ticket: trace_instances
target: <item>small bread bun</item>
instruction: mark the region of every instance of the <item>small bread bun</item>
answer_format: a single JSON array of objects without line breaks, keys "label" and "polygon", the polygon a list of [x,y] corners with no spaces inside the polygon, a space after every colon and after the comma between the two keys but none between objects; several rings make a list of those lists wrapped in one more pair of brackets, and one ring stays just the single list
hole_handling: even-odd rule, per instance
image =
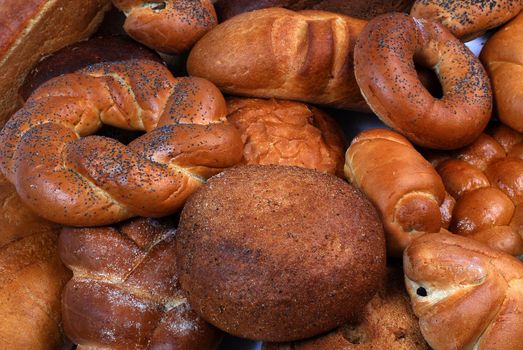
[{"label": "small bread bun", "polygon": [[405,288],[403,278],[403,271],[399,268],[390,266],[387,270],[387,278],[383,282],[374,298],[366,306],[361,318],[357,323],[343,325],[335,331],[319,337],[294,343],[267,343],[263,345],[263,350],[374,350],[378,349],[397,350],[430,350],[420,331],[417,318],[414,314],[410,304],[410,300]]},{"label": "small bread bun", "polygon": [[313,169],[343,176],[344,150],[345,143],[343,134],[340,128],[330,116],[317,108],[298,102],[273,99],[269,100],[257,99],[232,98],[227,101],[228,111],[228,119],[240,132],[245,145],[242,162],[246,164],[275,164],[297,166]]},{"label": "small bread bun", "polygon": [[212,178],[192,196],[183,210],[177,235],[177,264],[180,270],[180,283],[195,311],[206,320],[221,329],[240,337],[268,341],[290,341],[318,335],[359,317],[366,303],[372,298],[385,274],[385,243],[383,230],[376,211],[360,192],[344,181],[332,175],[298,167],[261,165],[232,168]]}]

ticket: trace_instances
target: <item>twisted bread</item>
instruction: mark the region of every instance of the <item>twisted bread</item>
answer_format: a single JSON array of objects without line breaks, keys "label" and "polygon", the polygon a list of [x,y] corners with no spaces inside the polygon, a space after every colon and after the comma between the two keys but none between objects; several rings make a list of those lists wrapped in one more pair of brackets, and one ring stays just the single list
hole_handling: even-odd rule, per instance
[{"label": "twisted bread", "polygon": [[[135,216],[165,216],[179,209],[187,197],[209,177],[241,160],[243,146],[237,130],[226,121],[226,106],[223,97],[215,86],[202,79],[194,78],[175,79],[163,65],[152,61],[129,60],[123,63],[100,64],[79,72],[58,77],[41,86],[14,116],[0,133],[0,169],[17,188],[18,192],[26,204],[42,216],[50,220],[72,226],[93,226],[116,222]],[[82,137],[94,133],[104,123],[127,129],[142,130],[148,133],[126,146],[111,139],[96,136]]]},{"label": "twisted bread", "polygon": [[483,134],[471,145],[454,153],[451,157],[440,159],[434,162],[436,169],[441,176],[447,190],[456,200],[456,205],[452,215],[450,230],[455,233],[479,240],[493,248],[499,249],[509,254],[516,255],[523,255],[523,136],[515,131],[503,125],[499,125],[491,131],[491,135]]},{"label": "twisted bread", "polygon": [[220,333],[197,316],[191,308],[178,286],[178,274],[175,259],[175,231],[170,220],[139,219],[114,227],[71,229],[64,229],[59,240],[60,256],[64,262],[74,273],[73,279],[67,284],[62,297],[62,308],[65,332],[75,343],[93,349],[146,349],[164,348],[186,350],[206,350],[215,348],[220,339]]},{"label": "twisted bread", "polygon": [[157,1],[135,0],[112,0],[113,4],[125,13],[127,18],[124,24],[125,31],[133,38],[149,47],[165,53],[179,54],[188,50],[208,31],[217,25],[217,17],[211,0],[169,0]]},{"label": "twisted bread", "polygon": [[428,19],[433,21],[440,22],[444,25],[457,37],[465,41],[480,36],[488,30],[498,26],[508,21],[520,12],[522,8],[522,4],[521,0],[483,0],[479,1],[475,0],[417,0],[412,7],[410,14],[415,17]]},{"label": "twisted bread", "polygon": [[481,53],[480,58],[484,64],[491,79],[493,88],[495,104],[497,115],[502,122],[519,132],[523,132],[523,106],[520,101],[523,99],[523,15],[516,16],[516,18],[494,34],[487,42]]},{"label": "twisted bread", "polygon": [[[438,149],[455,149],[471,143],[481,134],[491,117],[492,99],[489,79],[480,62],[467,47],[441,25],[428,21],[415,19],[405,14],[396,13],[379,16],[370,21],[359,38],[354,52],[355,72],[357,81],[363,95],[371,108],[383,122],[404,135],[415,144],[426,147]],[[435,98],[424,88],[416,73],[414,62],[432,69],[437,73],[443,89],[443,98]]]},{"label": "twisted bread", "polygon": [[224,92],[236,95],[296,100],[347,109],[369,110],[360,93],[354,77],[353,50],[356,39],[367,22],[333,13],[318,11],[306,11],[296,12],[280,8],[269,8],[239,15],[221,24],[202,38],[191,51],[187,64],[188,72],[192,75],[206,78],[213,82]]},{"label": "twisted bread", "polygon": [[297,102],[277,100],[245,99],[234,98],[227,100],[228,110],[228,119],[240,132],[244,141],[243,164],[275,164],[299,166],[328,172],[341,176],[343,172],[344,137],[336,123],[331,117],[319,109]]},{"label": "twisted bread", "polygon": [[465,349],[484,350],[510,350],[521,349],[523,342],[523,333],[521,329],[523,322],[523,263],[507,254],[491,249],[479,242],[456,235],[439,233],[425,235],[417,239],[405,250],[404,259],[405,280],[415,314],[419,317],[421,330],[426,340],[434,349],[457,350]]},{"label": "twisted bread", "polygon": [[362,132],[354,138],[346,154],[345,167],[345,175],[352,183],[363,191],[377,208],[382,219],[387,237],[388,254],[394,256],[401,256],[406,246],[415,238],[427,232],[438,232],[449,225],[454,201],[446,192],[441,179],[428,161],[424,159],[404,137],[392,131],[384,129],[375,129]]}]

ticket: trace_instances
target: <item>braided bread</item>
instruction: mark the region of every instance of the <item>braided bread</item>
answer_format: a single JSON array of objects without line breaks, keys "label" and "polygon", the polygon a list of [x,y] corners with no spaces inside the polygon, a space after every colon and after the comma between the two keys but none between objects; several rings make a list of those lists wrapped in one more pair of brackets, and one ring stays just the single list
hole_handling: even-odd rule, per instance
[{"label": "braided bread", "polygon": [[[226,121],[226,105],[223,97],[214,85],[202,79],[194,78],[175,79],[165,67],[157,62],[141,60],[129,60],[123,63],[112,63],[95,65],[82,71],[58,77],[41,86],[12,118],[0,134],[0,169],[13,184],[26,204],[42,216],[52,221],[72,226],[96,226],[112,223],[136,216],[157,217],[168,215],[181,207],[188,196],[209,177],[241,161],[243,144],[237,130]],[[82,137],[94,133],[103,123],[126,129],[139,130],[148,132],[126,146],[114,140],[98,136]]]},{"label": "braided bread", "polygon": [[378,209],[383,222],[387,237],[388,254],[394,256],[401,256],[406,246],[415,238],[427,232],[438,232],[443,228],[447,228],[449,223],[454,201],[446,192],[441,179],[431,165],[412,145],[409,141],[399,134],[385,129],[375,129],[362,132],[354,138],[346,154],[345,170],[346,177],[356,186],[364,192]]},{"label": "braided bread", "polygon": [[503,125],[499,125],[491,131],[491,135],[483,134],[471,145],[454,153],[446,159],[441,157],[433,162],[445,185],[446,189],[456,200],[456,205],[452,214],[450,229],[454,233],[470,237],[483,242],[492,247],[513,255],[523,255],[523,135]]},{"label": "braided bread", "polygon": [[459,350],[463,349],[486,350],[510,350],[521,349],[523,342],[523,333],[521,329],[523,322],[523,263],[509,255],[489,248],[482,243],[463,237],[446,233],[425,234],[416,240],[406,249],[404,256],[404,268],[406,284],[415,314],[419,317],[421,330],[428,343],[435,349]]},{"label": "braided bread", "polygon": [[91,348],[134,349],[150,349],[161,348],[193,350],[201,349],[205,350],[214,348],[220,340],[220,332],[197,316],[191,308],[178,285],[178,274],[175,259],[175,231],[171,220],[138,219],[113,227],[70,229],[64,229],[59,238],[60,257],[74,273],[73,279],[67,284],[62,297],[62,310],[65,333],[77,344]]},{"label": "braided bread", "polygon": [[167,0],[157,1],[135,0],[112,0],[113,4],[125,13],[127,18],[124,24],[125,31],[133,38],[149,47],[165,53],[179,54],[191,48],[203,35],[217,24],[217,16],[211,1],[207,0]]}]

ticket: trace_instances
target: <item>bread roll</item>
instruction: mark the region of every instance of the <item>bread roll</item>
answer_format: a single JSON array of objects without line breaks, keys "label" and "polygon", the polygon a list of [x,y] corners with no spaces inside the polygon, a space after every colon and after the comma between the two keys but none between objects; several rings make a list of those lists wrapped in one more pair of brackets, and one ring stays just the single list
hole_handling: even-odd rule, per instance
[{"label": "bread roll", "polygon": [[355,81],[352,55],[355,41],[365,25],[365,21],[327,12],[315,11],[296,12],[280,8],[269,8],[239,15],[219,25],[207,34],[195,45],[188,58],[187,69],[191,75],[205,78],[213,82],[224,92],[235,95],[296,100],[346,109],[368,110]]},{"label": "bread roll", "polygon": [[215,3],[216,10],[221,19],[225,20],[241,13],[258,9],[272,7],[284,7],[295,11],[299,10],[310,9],[335,12],[349,16],[364,19],[370,19],[383,13],[399,11],[408,12],[414,0],[304,0],[220,0]]},{"label": "bread roll", "polygon": [[191,308],[178,285],[178,271],[175,261],[176,256],[174,243],[176,230],[173,220],[169,218],[160,220],[138,219],[111,227],[64,229],[60,236],[59,246],[61,259],[74,273],[74,277],[67,285],[63,293],[62,304],[64,327],[67,335],[83,349],[149,349],[208,350],[216,348],[221,338],[221,333],[198,317]]},{"label": "bread roll", "polygon": [[405,281],[415,314],[419,317],[422,334],[433,349],[515,350],[520,349],[523,343],[523,333],[521,329],[523,320],[523,263],[510,255],[491,249],[483,244],[468,238],[452,234],[437,233],[425,235],[415,240],[405,251],[404,260]]},{"label": "bread roll", "polygon": [[344,136],[336,122],[327,114],[317,108],[301,103],[275,99],[269,100],[232,98],[227,101],[228,109],[228,119],[241,133],[244,146],[242,164],[274,164],[300,166],[327,172],[341,176],[343,175],[343,168]]},{"label": "bread roll", "polygon": [[438,232],[443,228],[448,227],[453,205],[453,199],[446,194],[443,182],[429,162],[418,152],[407,139],[395,132],[384,129],[371,129],[361,133],[354,138],[346,154],[345,167],[345,175],[353,184],[364,192],[378,209],[383,222],[387,238],[388,255],[398,257],[402,256],[403,251],[413,239],[428,232]]},{"label": "bread roll", "polygon": [[2,208],[0,215],[0,346],[3,350],[18,350],[22,349],[41,350],[55,350],[65,343],[62,332],[60,305],[60,297],[63,287],[70,277],[70,273],[60,261],[57,246],[59,227],[36,216],[22,203],[14,188],[5,178],[0,177],[0,201]]},{"label": "bread roll", "polygon": [[359,191],[335,176],[304,168],[272,165],[234,167],[213,178],[192,196],[182,211],[177,241],[177,263],[180,269],[180,282],[196,312],[209,322],[235,336],[268,341],[287,341],[306,338],[328,331],[344,323],[358,318],[367,302],[372,298],[385,274],[385,245],[382,228],[375,210]]},{"label": "bread roll", "polygon": [[383,280],[377,293],[367,305],[357,323],[343,325],[333,332],[312,339],[289,343],[267,343],[263,344],[263,350],[380,350],[384,349],[391,350],[430,350],[420,331],[417,318],[413,313],[409,297],[405,289],[402,269],[390,266],[387,270],[387,278]]},{"label": "bread roll", "polygon": [[20,105],[17,96],[18,90],[32,66],[43,56],[69,44],[88,37],[97,27],[102,20],[104,12],[110,8],[110,0],[34,0],[30,1],[10,0],[3,0],[0,4],[0,14],[2,14],[2,21],[0,27],[0,127],[4,124],[7,119]]}]

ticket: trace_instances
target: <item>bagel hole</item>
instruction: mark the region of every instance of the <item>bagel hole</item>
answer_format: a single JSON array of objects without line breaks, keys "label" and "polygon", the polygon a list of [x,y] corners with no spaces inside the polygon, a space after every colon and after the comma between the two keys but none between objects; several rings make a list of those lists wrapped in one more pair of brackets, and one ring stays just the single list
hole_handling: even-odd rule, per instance
[{"label": "bagel hole", "polygon": [[152,9],[154,11],[160,11],[166,8],[166,2],[160,1],[162,2],[153,2],[145,3],[144,2],[143,7],[147,7]]},{"label": "bagel hole", "polygon": [[343,328],[342,333],[343,338],[347,340],[349,343],[357,345],[358,344],[364,344],[368,342],[368,335],[366,331],[361,327],[357,325],[348,325]]},{"label": "bagel hole", "polygon": [[123,144],[127,145],[135,139],[143,135],[145,132],[138,131],[134,131],[126,130],[107,125],[104,124],[101,129],[99,129],[96,135],[106,137],[117,140]]},{"label": "bagel hole", "polygon": [[441,99],[443,96],[443,89],[440,82],[438,77],[434,71],[428,68],[415,64],[418,77],[422,84],[426,89],[434,98]]},{"label": "bagel hole", "polygon": [[416,294],[421,297],[427,297],[428,295],[427,291],[424,287],[420,287],[416,290]]}]

